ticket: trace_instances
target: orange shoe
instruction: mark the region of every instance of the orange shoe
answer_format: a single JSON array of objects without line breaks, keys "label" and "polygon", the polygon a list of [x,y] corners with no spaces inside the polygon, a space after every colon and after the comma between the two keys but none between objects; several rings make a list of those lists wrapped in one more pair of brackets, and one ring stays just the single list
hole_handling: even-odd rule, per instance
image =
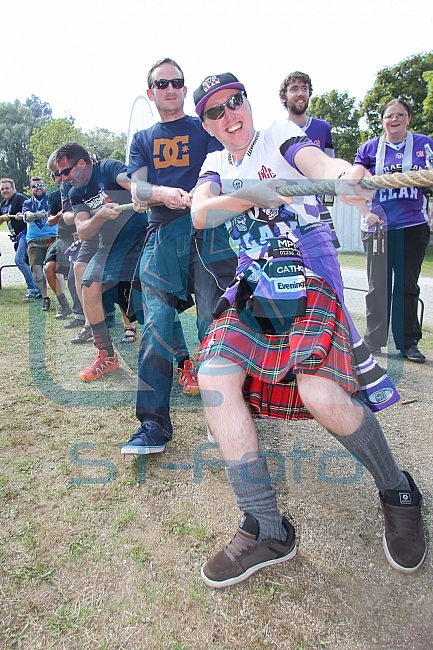
[{"label": "orange shoe", "polygon": [[199,390],[198,383],[197,372],[190,360],[184,360],[184,368],[178,368],[178,373],[179,375],[178,382],[183,388],[183,393],[190,395],[199,395]]},{"label": "orange shoe", "polygon": [[118,369],[119,365],[117,353],[113,357],[109,357],[106,350],[98,350],[97,354],[91,365],[85,368],[78,376],[79,379],[83,381],[89,381],[96,380],[104,374]]}]

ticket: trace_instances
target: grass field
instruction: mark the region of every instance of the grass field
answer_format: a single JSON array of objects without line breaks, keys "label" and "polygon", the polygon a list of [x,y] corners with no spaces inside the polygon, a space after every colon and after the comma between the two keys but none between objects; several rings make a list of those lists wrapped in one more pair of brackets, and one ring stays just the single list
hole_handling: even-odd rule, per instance
[{"label": "grass field", "polygon": [[[381,550],[381,519],[371,479],[365,475],[360,484],[327,484],[318,479],[316,458],[339,447],[315,422],[264,422],[260,426],[263,447],[280,459],[272,471],[281,471],[280,460],[287,474],[278,483],[279,502],[296,527],[299,545],[298,558],[256,574],[243,584],[220,592],[207,589],[199,578],[201,564],[232,537],[239,515],[216,450],[207,445],[206,429],[199,398],[186,398],[174,383],[172,412],[175,434],[165,453],[145,459],[122,459],[118,448],[137,427],[134,414],[136,345],[122,349],[118,342],[123,330],[119,324],[111,333],[122,356],[121,369],[90,385],[79,384],[77,373],[94,355],[93,345],[70,346],[69,335],[51,313],[43,316],[38,305],[22,303],[22,288],[10,287],[0,291],[0,351],[2,371],[0,377],[0,446],[2,462],[0,474],[0,650],[239,650],[316,650],[323,647],[341,650],[401,649],[428,650],[431,637],[422,617],[431,611],[431,572],[425,571],[410,580],[391,571]],[[401,383],[402,398],[412,406],[398,406],[382,416],[383,425],[399,449],[402,424],[411,408],[411,426],[417,441],[417,473],[421,464],[431,471],[429,448],[423,443],[423,429],[415,430],[419,396],[410,391],[421,386],[419,379]],[[302,462],[302,485],[295,478],[293,452],[295,444],[309,457]],[[331,462],[329,471],[338,476],[354,473],[348,460]],[[419,426],[431,430],[430,410],[423,408]],[[396,603],[383,618],[383,601]],[[422,341],[422,350],[433,341],[430,333]],[[193,320],[192,314],[185,321],[187,332]],[[424,399],[431,393],[429,379]],[[416,609],[405,603],[420,602]]]}]

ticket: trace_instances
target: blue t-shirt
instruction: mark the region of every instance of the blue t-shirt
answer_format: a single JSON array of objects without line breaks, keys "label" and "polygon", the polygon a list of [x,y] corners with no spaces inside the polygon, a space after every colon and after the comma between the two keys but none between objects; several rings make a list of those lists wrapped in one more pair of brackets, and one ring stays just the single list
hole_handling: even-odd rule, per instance
[{"label": "blue t-shirt", "polygon": [[[116,179],[119,174],[126,171],[126,165],[120,161],[113,159],[106,159],[93,164],[92,174],[87,185],[80,188],[72,187],[69,192],[69,196],[75,216],[83,210],[92,216],[96,210],[106,203],[128,204],[132,201],[130,191],[117,184]],[[111,246],[115,240],[126,239],[134,241],[137,236],[147,225],[147,213],[137,213],[130,210],[121,212],[116,219],[106,221],[100,228],[99,237],[101,246]]]},{"label": "blue t-shirt", "polygon": [[57,225],[51,226],[48,225],[49,204],[48,200],[50,195],[44,194],[41,199],[37,199],[34,197],[28,198],[23,204],[22,209],[23,215],[27,212],[32,212],[47,211],[47,217],[39,218],[32,222],[27,222],[27,231],[26,235],[27,243],[44,237],[57,237],[58,233],[58,229]]},{"label": "blue t-shirt", "polygon": [[[222,145],[205,131],[199,118],[185,116],[180,119],[168,122],[160,122],[145,130],[136,133],[131,144],[128,171],[128,177],[135,171],[143,167],[148,167],[148,180],[150,184],[181,188],[188,192],[194,187],[197,181],[201,167],[208,153],[223,149]],[[189,210],[172,210],[164,206],[151,206],[150,227],[170,222],[179,217],[189,213]]]}]

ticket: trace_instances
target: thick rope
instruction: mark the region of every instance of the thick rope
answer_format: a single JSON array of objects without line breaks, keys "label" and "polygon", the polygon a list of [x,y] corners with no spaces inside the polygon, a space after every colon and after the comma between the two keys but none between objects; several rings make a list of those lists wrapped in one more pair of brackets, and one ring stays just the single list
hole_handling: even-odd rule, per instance
[{"label": "thick rope", "polygon": [[[365,178],[360,181],[360,186],[365,189],[377,190],[384,188],[419,187],[428,187],[433,186],[433,171],[426,169],[422,170],[403,173],[384,174],[379,176],[373,176],[370,178]],[[278,194],[285,196],[296,196],[319,195],[323,194],[332,195],[337,195],[336,188],[336,180],[319,181],[313,182],[307,180],[304,182],[285,185],[278,188]],[[117,205],[112,208],[115,212],[120,212],[133,209],[133,203],[122,205]]]},{"label": "thick rope", "polygon": [[[433,172],[429,170],[421,170],[404,173],[385,174],[378,176],[373,176],[370,178],[363,178],[360,182],[360,186],[365,189],[377,190],[384,188],[419,187],[426,187],[433,186]],[[278,188],[278,193],[284,196],[299,196],[323,194],[332,195],[337,195],[335,179],[327,181],[308,182],[297,184],[290,184]]]}]

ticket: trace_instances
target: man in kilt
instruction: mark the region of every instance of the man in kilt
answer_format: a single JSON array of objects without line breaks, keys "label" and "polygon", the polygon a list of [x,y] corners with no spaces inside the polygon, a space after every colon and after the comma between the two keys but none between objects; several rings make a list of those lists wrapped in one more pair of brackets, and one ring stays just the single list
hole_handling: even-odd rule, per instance
[{"label": "man in kilt", "polygon": [[226,150],[208,154],[193,195],[192,212],[196,228],[211,228],[231,219],[233,237],[239,245],[237,280],[220,302],[214,322],[202,344],[199,384],[208,425],[225,461],[227,476],[243,514],[237,532],[228,546],[205,563],[200,574],[208,587],[225,587],[242,581],[260,568],[292,558],[296,554],[295,531],[290,522],[280,513],[264,456],[260,456],[257,433],[251,414],[296,419],[312,416],[371,472],[378,488],[385,520],[384,551],[392,567],[407,574],[419,569],[427,553],[421,513],[422,496],[410,475],[397,467],[380,426],[371,411],[381,398],[385,407],[397,399],[395,389],[379,368],[365,358],[378,386],[388,381],[387,388],[372,393],[370,384],[365,391],[360,379],[359,358],[354,348],[351,323],[343,304],[341,276],[329,227],[321,222],[315,196],[297,197],[290,202],[277,191],[290,180],[341,178],[336,188],[348,204],[362,204],[372,195],[358,186],[365,170],[351,167],[345,160],[328,158],[294,123],[281,119],[262,132],[255,131],[244,86],[230,73],[207,77],[194,93],[196,109],[206,131],[220,140]]},{"label": "man in kilt", "polygon": [[95,345],[98,351],[92,363],[79,374],[81,381],[92,381],[107,373],[119,368],[118,359],[106,324],[102,298],[103,293],[117,287],[119,304],[124,318],[125,329],[130,329],[131,325],[125,316],[131,280],[141,251],[147,227],[147,215],[130,210],[119,213],[112,209],[115,204],[126,204],[131,202],[130,181],[126,174],[126,164],[114,159],[106,159],[93,163],[88,152],[79,143],[69,143],[60,147],[57,152],[56,160],[61,177],[72,185],[69,195],[74,213],[79,238],[85,241],[99,236],[99,244],[96,252],[88,264],[82,280],[83,306],[91,327]]}]

